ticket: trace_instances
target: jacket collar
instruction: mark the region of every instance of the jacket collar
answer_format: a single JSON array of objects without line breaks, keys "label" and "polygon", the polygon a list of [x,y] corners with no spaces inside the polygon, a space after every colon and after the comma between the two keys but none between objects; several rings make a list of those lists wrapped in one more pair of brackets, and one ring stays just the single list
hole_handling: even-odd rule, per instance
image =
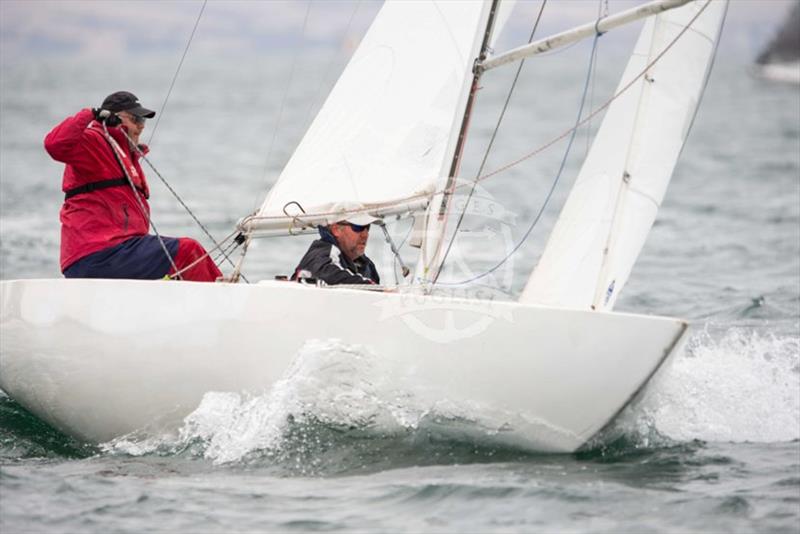
[{"label": "jacket collar", "polygon": [[322,240],[335,246],[340,249],[338,242],[334,236],[330,231],[329,228],[321,225],[318,227],[318,231]]}]

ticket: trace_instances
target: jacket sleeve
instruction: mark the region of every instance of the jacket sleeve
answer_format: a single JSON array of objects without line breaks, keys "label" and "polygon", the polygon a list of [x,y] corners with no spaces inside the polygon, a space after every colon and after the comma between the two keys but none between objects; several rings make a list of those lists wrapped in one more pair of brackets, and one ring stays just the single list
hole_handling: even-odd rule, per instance
[{"label": "jacket sleeve", "polygon": [[380,277],[374,262],[367,257],[363,256],[358,261],[363,261],[365,265],[363,268],[359,267],[359,271],[364,275],[372,280],[376,284],[380,284]]},{"label": "jacket sleeve", "polygon": [[91,109],[87,108],[80,111],[72,117],[67,118],[49,132],[45,138],[44,143],[45,149],[52,158],[63,163],[72,163],[80,152],[82,148],[81,143],[85,129],[91,123],[94,118]]},{"label": "jacket sleeve", "polygon": [[339,249],[333,246],[329,246],[329,253],[323,248],[315,250],[316,254],[307,254],[296,270],[296,275],[304,270],[310,272],[313,277],[323,281],[329,285],[348,284],[374,284],[375,282],[370,279],[347,268],[343,264]]}]

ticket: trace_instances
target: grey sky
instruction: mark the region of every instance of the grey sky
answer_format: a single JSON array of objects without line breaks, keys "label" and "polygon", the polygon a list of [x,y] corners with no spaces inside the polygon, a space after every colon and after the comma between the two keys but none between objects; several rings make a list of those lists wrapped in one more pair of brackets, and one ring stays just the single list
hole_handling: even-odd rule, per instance
[{"label": "grey sky", "polygon": [[[174,54],[182,52],[203,4],[201,0],[0,0],[0,52],[3,62],[51,57],[114,58],[150,54]],[[382,2],[375,0],[312,0],[311,4],[304,0],[210,0],[206,6],[192,46],[193,53],[223,55],[277,53],[281,50],[317,46],[341,46],[347,49],[357,42]],[[732,0],[720,53],[754,57],[775,32],[782,19],[795,0]],[[551,8],[547,10],[540,35],[587,21],[597,15],[599,0],[551,0]],[[510,31],[510,41],[525,39],[540,2],[520,0]],[[609,10],[615,12],[639,3],[628,0],[608,0]]]}]

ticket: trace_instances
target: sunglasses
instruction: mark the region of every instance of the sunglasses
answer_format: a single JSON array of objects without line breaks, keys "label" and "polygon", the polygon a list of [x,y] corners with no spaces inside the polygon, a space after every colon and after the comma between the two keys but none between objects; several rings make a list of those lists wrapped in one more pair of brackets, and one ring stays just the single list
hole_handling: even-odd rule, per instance
[{"label": "sunglasses", "polygon": [[370,225],[359,225],[351,223],[346,222],[342,223],[338,223],[343,226],[348,226],[356,233],[360,233],[370,228]]},{"label": "sunglasses", "polygon": [[125,112],[125,117],[126,117],[133,122],[138,125],[142,125],[145,124],[146,118],[147,117],[142,117],[129,113]]}]

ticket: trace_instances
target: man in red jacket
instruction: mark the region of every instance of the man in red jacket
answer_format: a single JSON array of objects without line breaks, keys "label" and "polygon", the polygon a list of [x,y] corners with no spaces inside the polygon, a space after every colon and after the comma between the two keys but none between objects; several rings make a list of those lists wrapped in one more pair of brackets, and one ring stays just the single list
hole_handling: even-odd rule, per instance
[{"label": "man in red jacket", "polygon": [[138,143],[147,119],[154,117],[155,112],[141,106],[136,96],[128,92],[121,91],[109,95],[98,109],[84,109],[60,123],[44,138],[45,149],[53,159],[66,164],[62,187],[66,197],[61,212],[61,269],[66,278],[105,278],[156,279],[179,272],[176,278],[198,281],[214,281],[223,275],[201,245],[192,238],[172,238],[148,234],[150,220],[149,189],[140,164],[140,154],[148,153],[148,148]]}]

